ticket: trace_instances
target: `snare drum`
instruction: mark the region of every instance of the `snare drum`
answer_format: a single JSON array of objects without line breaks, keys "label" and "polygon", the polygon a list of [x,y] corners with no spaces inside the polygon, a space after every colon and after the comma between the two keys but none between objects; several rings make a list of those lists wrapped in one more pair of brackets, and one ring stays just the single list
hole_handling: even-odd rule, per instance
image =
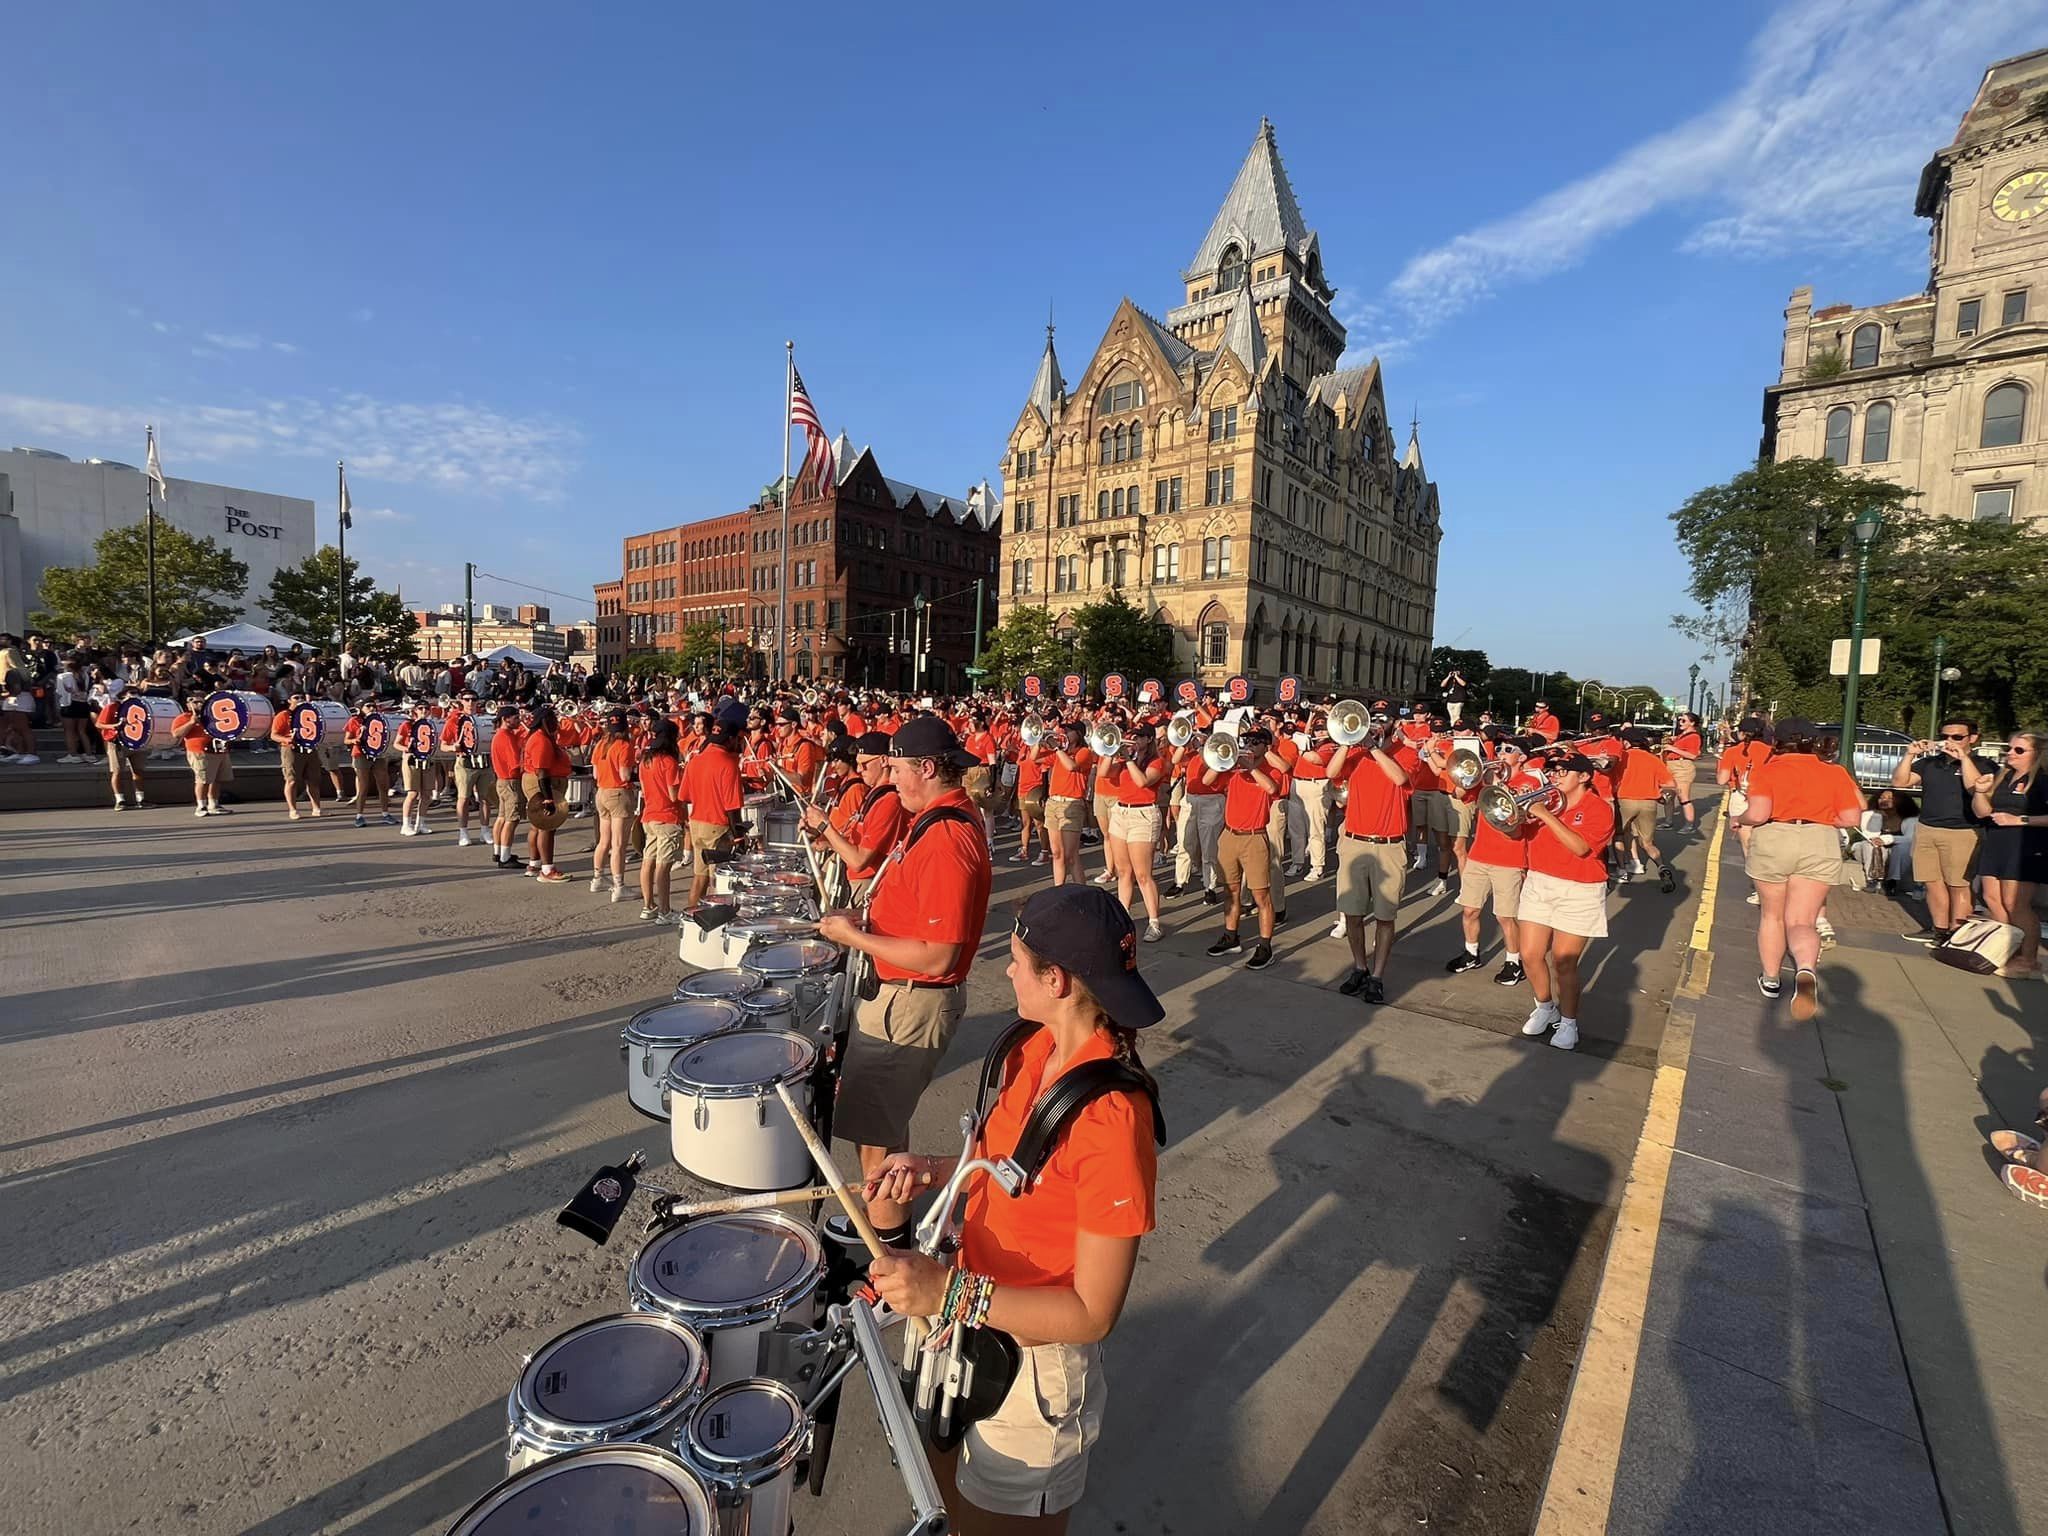
[{"label": "snare drum", "polygon": [[745,1018],[736,1003],[712,998],[680,998],[642,1011],[632,1018],[622,1032],[621,1054],[627,1059],[627,1095],[636,1109],[656,1118],[667,1118],[661,1090],[671,1063],[679,1050],[712,1036],[741,1027]]},{"label": "snare drum", "polygon": [[698,1475],[670,1451],[637,1444],[591,1446],[558,1456],[519,1472],[487,1493],[449,1528],[448,1536],[579,1536],[600,1526],[607,1536],[711,1536],[717,1529],[711,1499]]},{"label": "snare drum", "polygon": [[708,1385],[708,1353],[696,1332],[677,1318],[637,1310],[587,1321],[554,1338],[529,1357],[507,1401],[508,1429],[507,1466],[511,1475],[550,1456],[596,1444],[636,1441],[656,1442],[673,1435]]},{"label": "snare drum", "polygon": [[797,1028],[796,995],[788,988],[778,985],[754,984],[749,992],[736,1000],[742,1016],[741,1028],[781,1031]]},{"label": "snare drum", "polygon": [[765,831],[768,819],[778,800],[777,795],[766,793],[745,795],[742,810],[742,817],[746,824],[748,835],[765,841]]},{"label": "snare drum", "polygon": [[812,1075],[818,1060],[818,1046],[794,1033],[740,1030],[701,1041],[675,1054],[663,1086],[669,1109],[671,1149],[675,1162],[695,1177],[731,1188],[761,1191],[795,1188],[810,1181],[815,1171],[807,1145],[778,1098],[777,1085],[787,1086],[801,1113],[811,1115]]},{"label": "snare drum", "polygon": [[737,1005],[749,994],[759,988],[760,982],[736,969],[720,969],[702,972],[679,983],[675,992],[675,1000],[713,1000]]},{"label": "snare drum", "polygon": [[782,1382],[762,1377],[727,1383],[713,1390],[688,1416],[675,1445],[680,1458],[710,1488],[716,1508],[718,1536],[778,1536],[790,1530],[796,1463],[809,1449],[811,1422],[795,1392]]},{"label": "snare drum", "polygon": [[824,1001],[833,975],[842,967],[845,951],[839,946],[816,937],[812,935],[748,951],[742,968],[763,983],[785,986],[794,994],[799,1028],[809,1024]]},{"label": "snare drum", "polygon": [[574,773],[566,782],[564,801],[572,813],[590,809],[595,803],[595,780],[593,775],[585,773]]},{"label": "snare drum", "polygon": [[771,848],[792,848],[800,850],[802,846],[801,813],[795,806],[777,806],[769,811],[763,819],[762,834],[764,843]]},{"label": "snare drum", "polygon": [[713,1387],[759,1374],[761,1337],[781,1322],[813,1328],[821,1315],[822,1299],[818,1293],[827,1266],[823,1243],[813,1227],[777,1211],[753,1211],[696,1219],[664,1230],[642,1246],[629,1275],[629,1302],[637,1312],[658,1314],[684,1324],[702,1339],[709,1356],[709,1385]]}]

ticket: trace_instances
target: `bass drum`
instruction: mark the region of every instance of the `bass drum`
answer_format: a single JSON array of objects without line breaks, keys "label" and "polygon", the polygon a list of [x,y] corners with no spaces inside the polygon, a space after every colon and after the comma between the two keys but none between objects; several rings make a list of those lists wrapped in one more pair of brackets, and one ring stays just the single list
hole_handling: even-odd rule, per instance
[{"label": "bass drum", "polygon": [[669,1227],[642,1245],[629,1274],[629,1302],[636,1311],[658,1314],[688,1326],[704,1341],[710,1360],[708,1381],[712,1387],[759,1374],[761,1337],[780,1322],[807,1328],[816,1326],[823,1305],[819,1290],[827,1268],[823,1242],[814,1228],[778,1211],[754,1211],[701,1218]]},{"label": "bass drum", "polygon": [[343,704],[330,700],[309,700],[290,709],[292,739],[295,745],[308,748],[339,747],[344,744],[346,727],[351,712]]},{"label": "bass drum", "polygon": [[183,710],[177,701],[162,696],[127,694],[119,702],[115,717],[116,740],[122,748],[132,752],[166,750],[178,745],[171,728]]},{"label": "bass drum", "polygon": [[276,710],[267,695],[248,691],[221,690],[208,695],[202,709],[202,723],[208,735],[216,741],[230,742],[241,741],[267,742]]},{"label": "bass drum", "polygon": [[713,1536],[717,1531],[711,1500],[700,1478],[672,1452],[645,1445],[597,1445],[548,1459],[518,1473],[487,1493],[451,1526],[446,1536],[586,1536],[599,1529],[607,1536]]},{"label": "bass drum", "polygon": [[699,1336],[682,1321],[637,1310],[587,1321],[552,1339],[528,1358],[508,1400],[507,1470],[511,1474],[546,1458],[593,1444],[632,1441],[659,1442],[669,1437],[708,1387],[708,1356]]}]

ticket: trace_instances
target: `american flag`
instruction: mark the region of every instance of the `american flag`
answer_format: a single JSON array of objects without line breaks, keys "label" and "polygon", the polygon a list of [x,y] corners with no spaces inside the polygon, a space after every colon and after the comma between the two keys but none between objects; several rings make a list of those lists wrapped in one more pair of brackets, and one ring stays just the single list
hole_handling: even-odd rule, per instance
[{"label": "american flag", "polygon": [[821,494],[833,484],[835,465],[831,446],[799,373],[792,367],[790,423],[804,428],[807,441],[804,463],[796,478],[799,485],[808,476],[814,477],[817,490]]}]

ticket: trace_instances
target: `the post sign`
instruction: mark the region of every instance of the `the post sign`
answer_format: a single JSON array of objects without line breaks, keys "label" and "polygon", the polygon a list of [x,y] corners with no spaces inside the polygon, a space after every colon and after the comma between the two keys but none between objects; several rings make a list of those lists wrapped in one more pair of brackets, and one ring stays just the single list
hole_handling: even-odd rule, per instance
[{"label": "the post sign", "polygon": [[1105,701],[1120,702],[1128,695],[1128,681],[1124,674],[1117,672],[1111,672],[1102,678],[1102,695]]},{"label": "the post sign", "polygon": [[[1865,638],[1862,642],[1862,651],[1859,671],[1861,676],[1873,676],[1879,671],[1881,640],[1877,638]],[[1831,644],[1830,673],[1836,676],[1846,676],[1849,671],[1850,639],[1835,639]]]},{"label": "the post sign", "polygon": [[1078,672],[1071,672],[1063,675],[1060,680],[1060,694],[1063,699],[1076,700],[1083,698],[1085,691],[1085,676]]}]

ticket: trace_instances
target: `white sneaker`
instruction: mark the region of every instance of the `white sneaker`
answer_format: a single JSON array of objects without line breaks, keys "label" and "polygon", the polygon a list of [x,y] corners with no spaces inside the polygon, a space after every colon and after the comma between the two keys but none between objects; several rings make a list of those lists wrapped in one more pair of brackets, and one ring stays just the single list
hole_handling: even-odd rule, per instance
[{"label": "white sneaker", "polygon": [[593,876],[589,883],[589,889],[592,894],[596,894],[601,893],[603,886],[602,878],[598,876]]},{"label": "white sneaker", "polygon": [[1333,938],[1342,939],[1345,935],[1345,921],[1342,914],[1338,914],[1329,936]]},{"label": "white sneaker", "polygon": [[66,764],[73,764],[87,760],[76,754],[67,753],[60,756],[58,762]]},{"label": "white sneaker", "polygon": [[1576,1020],[1560,1020],[1548,1043],[1555,1048],[1568,1051],[1575,1049],[1579,1039],[1579,1029]]},{"label": "white sneaker", "polygon": [[1534,1037],[1543,1035],[1559,1023],[1561,1015],[1555,1001],[1537,1003],[1521,1028],[1523,1036]]},{"label": "white sneaker", "polygon": [[1164,930],[1158,923],[1154,922],[1148,924],[1143,934],[1144,940],[1148,942],[1158,942],[1164,938]]},{"label": "white sneaker", "polygon": [[410,824],[407,824],[401,827],[400,835],[406,837],[415,837],[419,835],[416,827]]},{"label": "white sneaker", "polygon": [[459,834],[457,847],[467,847],[471,845],[472,840],[467,831],[463,831]]},{"label": "white sneaker", "polygon": [[431,826],[423,822],[417,823],[417,831],[419,835],[431,835],[434,830]]},{"label": "white sneaker", "polygon": [[614,884],[610,892],[610,902],[616,904],[622,901],[626,895],[623,887]]},{"label": "white sneaker", "polygon": [[1415,871],[1421,871],[1426,867],[1428,856],[1427,850],[1423,849],[1417,853],[1410,867]]},{"label": "white sneaker", "polygon": [[1447,894],[1449,889],[1447,883],[1442,877],[1438,877],[1427,890],[1426,894],[1432,896],[1441,896]]},{"label": "white sneaker", "polygon": [[1112,886],[1116,884],[1116,877],[1113,872],[1105,871],[1102,875],[1096,878],[1093,883],[1102,886]]},{"label": "white sneaker", "polygon": [[17,754],[12,760],[17,765],[25,766],[36,765],[40,763],[40,757],[33,753]]},{"label": "white sneaker", "polygon": [[1753,906],[1760,906],[1760,898],[1757,892],[1753,890],[1745,899],[1746,904]]},{"label": "white sneaker", "polygon": [[195,807],[194,818],[205,818],[210,814],[204,806]]}]

